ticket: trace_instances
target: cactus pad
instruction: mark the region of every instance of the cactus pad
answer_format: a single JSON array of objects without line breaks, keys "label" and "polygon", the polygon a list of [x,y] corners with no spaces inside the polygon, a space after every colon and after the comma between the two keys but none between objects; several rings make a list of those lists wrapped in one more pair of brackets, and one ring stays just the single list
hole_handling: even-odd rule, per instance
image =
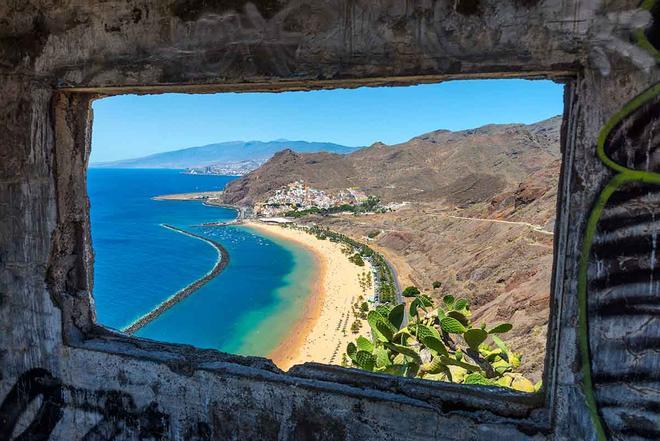
[{"label": "cactus pad", "polygon": [[479,346],[485,341],[488,336],[487,332],[481,329],[475,328],[467,330],[464,334],[464,338],[469,347],[477,352],[479,350]]},{"label": "cactus pad", "polygon": [[440,323],[441,329],[445,332],[452,334],[463,334],[466,330],[463,324],[456,319],[452,317],[446,317],[442,319],[441,318]]}]

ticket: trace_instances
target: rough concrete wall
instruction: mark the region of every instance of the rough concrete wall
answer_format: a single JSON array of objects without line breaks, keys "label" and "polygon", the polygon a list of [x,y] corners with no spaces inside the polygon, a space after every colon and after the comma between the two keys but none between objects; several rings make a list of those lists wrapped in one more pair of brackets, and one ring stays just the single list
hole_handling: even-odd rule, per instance
[{"label": "rough concrete wall", "polygon": [[[660,296],[660,263],[657,250],[660,243],[660,135],[660,85],[656,71],[652,88],[644,90],[646,83],[629,81],[640,77],[636,74],[628,74],[626,85],[617,85],[618,92],[611,97],[622,103],[617,112],[606,113],[611,123],[603,130],[603,156],[612,161],[606,182],[599,196],[603,206],[598,214],[587,274],[586,292],[588,296],[589,332],[595,400],[602,417],[605,429],[619,439],[660,439],[660,416],[657,411],[660,400],[660,369],[658,303]],[[596,80],[606,87],[612,82]]]},{"label": "rough concrete wall", "polygon": [[[607,120],[659,80],[657,65],[658,23],[634,1],[499,0],[357,1],[198,0],[142,1],[25,0],[0,3],[0,441],[23,432],[23,439],[500,439],[593,439],[600,424],[612,439],[658,439],[657,317],[653,315],[658,292],[657,233],[657,186],[650,177],[644,185],[632,182],[618,188],[597,218],[593,241],[584,241],[595,203],[614,175],[622,174],[595,155],[598,136]],[[94,325],[85,173],[89,144],[89,93],[136,90],[175,85],[195,91],[353,86],[368,80],[370,84],[425,81],[461,76],[543,75],[574,78],[566,96],[565,157],[558,224],[555,293],[548,348],[546,394],[537,398],[509,392],[379,376],[316,365],[299,366],[286,375],[265,360],[127,338]],[[657,100],[622,123],[607,146],[608,157],[628,167],[657,173]],[[77,93],[55,91],[64,86],[76,88]],[[594,420],[587,408],[599,410]]]},{"label": "rough concrete wall", "polygon": [[57,85],[76,86],[197,82],[196,83],[261,81],[278,78],[297,79],[331,79],[409,75],[482,73],[486,69],[491,72],[523,72],[571,69],[582,49],[580,41],[588,29],[583,19],[590,16],[595,5],[559,1],[519,0],[512,1],[446,0],[420,2],[356,0],[304,1],[260,0],[255,2],[210,0],[131,1],[33,0],[0,5],[0,16],[8,16],[7,37],[14,44],[4,48],[4,57],[13,71],[35,74],[49,80],[56,74]]},{"label": "rough concrete wall", "polygon": [[[561,277],[566,295],[558,309],[561,315],[558,321],[565,321],[556,344],[558,377],[555,414],[557,432],[568,436],[581,426],[595,426],[585,406],[585,366],[579,341],[582,334],[587,338],[590,359],[589,368],[593,382],[594,406],[605,434],[610,439],[656,439],[658,435],[657,407],[659,400],[657,378],[659,360],[656,349],[657,330],[652,305],[657,302],[658,263],[652,251],[660,226],[652,220],[660,214],[660,205],[654,200],[658,185],[650,185],[628,195],[622,191],[614,192],[601,215],[593,215],[608,184],[617,174],[596,157],[597,140],[606,123],[630,101],[658,82],[657,69],[650,73],[650,81],[646,74],[621,69],[621,76],[611,75],[604,77],[598,69],[587,71],[575,84],[573,98],[578,116],[573,123],[576,147],[574,158],[566,158],[565,166],[573,167],[570,192],[562,195],[565,207],[570,213],[566,218],[567,252],[557,277]],[[657,110],[656,115],[637,126],[645,138],[616,148],[632,147],[643,156],[657,150]],[[580,265],[585,254],[587,258],[584,274],[586,305],[580,306]],[[585,252],[589,219],[595,218],[595,236]],[[587,316],[585,323],[578,317],[581,308]],[[580,329],[583,322],[589,329]],[[635,139],[628,134],[627,140]]]}]

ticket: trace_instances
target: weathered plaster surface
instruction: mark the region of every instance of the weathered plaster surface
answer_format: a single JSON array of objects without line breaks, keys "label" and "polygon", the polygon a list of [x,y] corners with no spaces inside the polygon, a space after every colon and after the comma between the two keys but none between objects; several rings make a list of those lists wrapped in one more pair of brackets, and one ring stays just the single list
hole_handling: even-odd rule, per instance
[{"label": "weathered plaster surface", "polygon": [[[637,39],[641,31],[657,50],[658,6],[653,14],[638,8],[639,1],[499,0],[340,0],[248,1],[237,0],[10,0],[0,3],[0,441],[24,432],[24,439],[160,439],[193,440],[230,439],[324,440],[403,439],[595,439],[596,433],[585,403],[579,348],[577,281],[585,227],[592,205],[613,174],[595,155],[596,140],[604,123],[630,100],[660,80],[655,55]],[[568,82],[564,128],[565,157],[558,220],[554,288],[545,395],[537,396],[364,374],[333,367],[306,364],[284,374],[268,361],[128,338],[94,324],[91,249],[85,171],[89,150],[90,100],[102,94],[130,92],[151,93],[166,91],[277,90],[411,83],[480,76],[548,77]],[[644,305],[657,303],[658,258],[633,243],[657,244],[657,185],[633,192],[625,191],[604,214],[622,211],[635,229],[614,231],[621,239],[609,247],[597,245],[590,267],[589,340],[596,401],[608,436],[617,439],[658,439],[658,387],[657,316]],[[657,113],[643,122],[645,133],[613,156],[625,158],[657,155]],[[641,309],[608,309],[609,296],[643,305]],[[649,196],[640,202],[633,197],[641,192]],[[650,294],[640,298],[635,286]],[[607,239],[597,235],[595,245]]]}]

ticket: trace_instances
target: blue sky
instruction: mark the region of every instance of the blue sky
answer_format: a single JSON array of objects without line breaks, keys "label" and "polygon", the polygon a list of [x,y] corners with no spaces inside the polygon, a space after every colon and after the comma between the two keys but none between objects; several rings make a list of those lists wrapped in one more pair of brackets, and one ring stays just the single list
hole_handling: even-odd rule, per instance
[{"label": "blue sky", "polygon": [[563,113],[562,85],[544,80],[467,80],[415,86],[325,90],[308,92],[199,94],[123,95],[98,100],[93,103],[94,115],[91,163],[138,157],[160,152],[233,140],[268,140],[281,139],[332,142],[349,146],[364,146],[379,141],[389,144],[402,142],[420,134],[438,129],[461,130],[492,123],[531,123]]}]

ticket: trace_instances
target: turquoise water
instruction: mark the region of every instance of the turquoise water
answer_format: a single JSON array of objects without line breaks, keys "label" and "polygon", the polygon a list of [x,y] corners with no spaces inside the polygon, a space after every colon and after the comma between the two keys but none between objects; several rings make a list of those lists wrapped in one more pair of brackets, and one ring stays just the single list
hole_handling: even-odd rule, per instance
[{"label": "turquoise water", "polygon": [[310,290],[310,283],[316,269],[313,256],[308,250],[293,243],[265,236],[243,226],[201,227],[203,223],[229,220],[235,218],[235,210],[206,206],[196,201],[155,201],[150,198],[157,195],[222,189],[233,177],[183,175],[179,171],[165,170],[89,169],[88,188],[91,204],[92,238],[95,253],[94,274],[94,295],[98,322],[117,329],[123,328],[211,269],[218,257],[214,248],[204,242],[161,227],[164,222],[222,243],[230,255],[230,263],[220,275],[137,332],[138,336],[164,341],[187,344],[241,354],[266,355],[285,338],[292,323],[299,317]]}]

